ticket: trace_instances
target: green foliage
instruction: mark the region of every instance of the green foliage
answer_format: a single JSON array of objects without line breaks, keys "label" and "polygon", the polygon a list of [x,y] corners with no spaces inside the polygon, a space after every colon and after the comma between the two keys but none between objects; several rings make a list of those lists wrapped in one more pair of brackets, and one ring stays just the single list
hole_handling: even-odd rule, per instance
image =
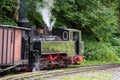
[{"label": "green foliage", "polygon": [[[110,61],[108,60],[114,61],[118,59],[117,55],[120,51],[118,46],[117,47],[117,48],[113,46],[113,43],[116,45],[120,44],[118,43],[120,39],[119,37],[117,40],[117,44],[115,41],[111,44],[111,40],[112,42],[114,39],[114,32],[115,34],[118,28],[118,18],[116,8],[117,10],[118,5],[116,0],[111,2],[108,4],[107,0],[103,1],[104,0],[74,0],[74,2],[71,2],[71,0],[66,0],[60,1],[62,0],[56,0],[55,9],[53,10],[57,18],[57,21],[56,26],[61,26],[65,25],[70,27],[71,28],[76,28],[81,30],[84,35],[83,34],[83,39],[88,41],[85,41],[85,58],[91,60],[102,60]],[[105,44],[103,44],[104,42]],[[108,44],[106,44],[107,42]],[[110,45],[108,45],[109,43]],[[98,41],[100,42],[97,42]]]},{"label": "green foliage", "polygon": [[93,27],[91,29],[96,37],[101,41],[107,41],[108,42],[113,35],[111,34],[114,33],[116,30],[118,25],[117,24],[117,16],[115,14],[114,10],[107,8],[102,8],[102,10],[100,10],[94,11],[96,15],[94,16],[90,16],[93,17],[92,22]]},{"label": "green foliage", "polygon": [[[85,40],[85,53],[84,55],[86,59],[93,60],[100,60],[113,61],[118,60],[118,55],[120,58],[120,38],[118,21],[120,14],[120,1],[118,0],[77,0],[53,0],[55,1],[54,10],[53,8],[52,13],[55,17],[56,15],[56,22],[55,27],[63,26],[67,26],[70,28],[76,28],[81,30],[83,35],[82,36],[83,40]],[[0,0],[0,24],[3,24],[16,25],[15,21],[14,21],[13,17],[15,6],[15,0]],[[27,17],[30,21],[30,25],[33,26],[33,25],[39,27],[43,26],[44,24],[42,18],[42,16],[38,13],[36,11],[36,0],[29,0],[28,0],[29,4],[27,2]],[[38,1],[43,1],[41,0],[37,0]]]},{"label": "green foliage", "polygon": [[14,0],[0,0],[0,24],[11,25],[15,25],[17,24],[14,22],[13,18],[14,14],[13,16],[14,12],[15,4]]},{"label": "green foliage", "polygon": [[115,37],[111,39],[111,44],[114,46],[120,46],[120,38],[119,37]]},{"label": "green foliage", "polygon": [[116,54],[119,58],[120,56],[120,46],[113,46],[113,47],[116,52]]},{"label": "green foliage", "polygon": [[15,6],[15,1],[13,0],[0,0],[0,17],[4,17],[3,16],[12,18],[14,16],[12,16]]},{"label": "green foliage", "polygon": [[31,0],[31,5],[30,3],[29,9],[27,15],[28,18],[30,22],[30,25],[33,26],[33,25],[37,27],[41,27],[43,25],[42,22],[43,24],[42,16],[37,12],[36,11],[36,5],[35,1],[33,1]]},{"label": "green foliage", "polygon": [[14,20],[10,18],[4,17],[5,18],[0,18],[0,24],[8,25],[12,25],[17,26],[17,25],[14,21]]},{"label": "green foliage", "polygon": [[[95,65],[100,65],[107,64],[120,63],[120,61],[104,61],[92,60],[84,60],[81,64],[82,66]],[[78,64],[78,66],[79,66],[79,65]]]},{"label": "green foliage", "polygon": [[55,7],[56,7],[54,11],[57,18],[57,21],[56,26],[61,26],[65,25],[70,27],[73,28],[77,28],[82,30],[84,34],[89,34],[90,37],[91,35],[91,34],[100,41],[109,41],[109,40],[112,35],[112,33],[114,33],[118,26],[117,23],[117,18],[115,10],[112,8],[105,7],[100,1],[92,0],[75,0],[74,4],[73,2],[72,4],[70,0],[66,0],[68,1],[56,1],[56,3]]},{"label": "green foliage", "polygon": [[116,54],[116,50],[115,52],[114,48],[111,47],[111,44],[104,43],[98,42],[90,42],[86,44],[85,47],[85,51],[86,49],[84,56],[85,54],[85,58],[89,60],[93,60],[106,61],[119,61],[119,59],[117,55]]},{"label": "green foliage", "polygon": [[115,37],[111,39],[111,42],[112,46],[116,52],[117,56],[119,56],[120,58],[120,37]]}]

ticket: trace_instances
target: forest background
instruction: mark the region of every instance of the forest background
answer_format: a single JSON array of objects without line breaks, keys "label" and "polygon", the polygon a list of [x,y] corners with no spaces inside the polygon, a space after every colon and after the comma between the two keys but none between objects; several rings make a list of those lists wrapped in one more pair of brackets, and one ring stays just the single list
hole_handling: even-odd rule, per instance
[{"label": "forest background", "polygon": [[[83,57],[84,55],[85,60],[100,61],[107,61],[105,62],[112,61],[120,61],[120,18],[120,0],[54,0],[54,7],[52,10],[52,17],[54,17],[56,18],[56,22],[54,26],[55,27],[59,27],[64,26],[69,28],[73,28],[81,30],[82,34],[82,39],[84,42],[84,52]],[[18,12],[19,6],[17,6],[18,2],[17,1],[19,0],[0,0],[0,24],[11,25],[17,25],[18,17]],[[27,15],[26,15],[30,22],[30,25],[33,26],[41,27],[42,26],[45,24],[42,19],[42,17],[36,10],[36,1],[42,2],[41,1],[43,0],[24,0],[27,6],[26,7]]]}]

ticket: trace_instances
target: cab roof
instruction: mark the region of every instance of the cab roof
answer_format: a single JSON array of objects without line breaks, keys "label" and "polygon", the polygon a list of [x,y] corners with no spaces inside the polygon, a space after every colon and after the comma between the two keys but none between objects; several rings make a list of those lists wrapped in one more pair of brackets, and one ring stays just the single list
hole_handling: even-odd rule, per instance
[{"label": "cab roof", "polygon": [[62,27],[60,27],[55,29],[58,29],[71,31],[79,31],[81,30],[74,29],[70,29]]}]

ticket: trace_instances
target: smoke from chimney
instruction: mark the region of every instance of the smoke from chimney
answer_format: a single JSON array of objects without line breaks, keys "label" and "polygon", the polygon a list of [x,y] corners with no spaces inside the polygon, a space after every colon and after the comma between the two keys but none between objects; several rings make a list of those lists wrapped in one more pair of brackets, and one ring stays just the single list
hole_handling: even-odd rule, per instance
[{"label": "smoke from chimney", "polygon": [[48,28],[49,31],[52,31],[52,28],[56,21],[56,19],[54,18],[52,18],[51,10],[54,8],[54,4],[53,6],[54,2],[53,0],[44,0],[40,3],[41,2],[37,2],[37,4],[36,11],[39,12],[42,16],[43,20]]}]

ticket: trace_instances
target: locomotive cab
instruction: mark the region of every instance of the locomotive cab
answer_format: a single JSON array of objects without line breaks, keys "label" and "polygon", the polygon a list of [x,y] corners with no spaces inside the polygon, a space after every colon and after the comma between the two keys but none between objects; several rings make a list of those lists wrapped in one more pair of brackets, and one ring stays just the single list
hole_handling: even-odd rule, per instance
[{"label": "locomotive cab", "polygon": [[75,46],[74,49],[76,50],[74,50],[77,56],[78,55],[82,55],[83,53],[83,41],[81,39],[81,31],[77,30],[78,29],[74,29],[60,28],[55,28],[57,29],[53,29],[52,33],[53,31],[53,35],[59,36],[63,41],[73,41],[75,45],[73,46]]}]

